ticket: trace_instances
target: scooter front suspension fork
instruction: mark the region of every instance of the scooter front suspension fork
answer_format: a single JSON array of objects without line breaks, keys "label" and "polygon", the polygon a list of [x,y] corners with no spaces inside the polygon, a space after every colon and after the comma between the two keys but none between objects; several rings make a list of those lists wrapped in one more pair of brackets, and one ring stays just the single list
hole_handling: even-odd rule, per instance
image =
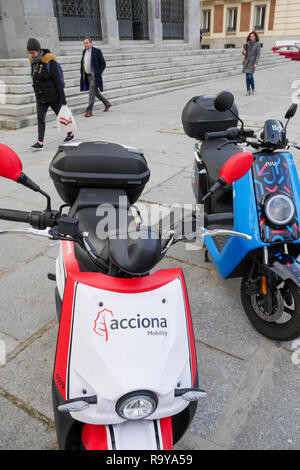
[{"label": "scooter front suspension fork", "polygon": [[269,260],[269,256],[268,247],[265,246],[263,249],[263,262],[261,282],[261,289],[263,294],[263,298],[264,308],[266,312],[272,312],[273,308],[273,303],[272,292],[270,288],[269,275],[268,277]]}]

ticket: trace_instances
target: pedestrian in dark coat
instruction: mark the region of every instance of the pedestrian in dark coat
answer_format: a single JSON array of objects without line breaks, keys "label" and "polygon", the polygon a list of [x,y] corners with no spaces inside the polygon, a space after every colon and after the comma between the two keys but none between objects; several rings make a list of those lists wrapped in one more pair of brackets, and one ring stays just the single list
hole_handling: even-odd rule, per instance
[{"label": "pedestrian in dark coat", "polygon": [[[56,60],[56,56],[47,49],[42,49],[38,40],[30,38],[27,44],[27,48],[29,55],[29,59],[31,66],[31,74],[33,82],[33,87],[35,94],[37,106],[38,128],[38,141],[29,148],[36,151],[45,149],[43,144],[46,126],[46,117],[49,106],[57,116],[58,115],[62,105],[66,105],[66,100],[61,77]],[[66,138],[65,142],[71,142],[75,137],[71,131]]]},{"label": "pedestrian in dark coat", "polygon": [[254,76],[253,76],[257,68],[259,62],[261,51],[261,46],[259,42],[259,35],[254,31],[247,36],[247,42],[244,46],[243,53],[245,57],[243,64],[243,72],[246,73],[246,77],[247,95],[255,94],[255,89]]},{"label": "pedestrian in dark coat", "polygon": [[91,38],[86,37],[83,41],[85,49],[84,49],[81,62],[81,83],[80,87],[81,91],[89,91],[89,104],[86,110],[85,117],[91,117],[96,97],[103,102],[105,107],[104,112],[106,112],[111,108],[111,104],[101,93],[103,90],[103,83],[102,74],[106,67],[106,62],[100,49],[94,47]]}]

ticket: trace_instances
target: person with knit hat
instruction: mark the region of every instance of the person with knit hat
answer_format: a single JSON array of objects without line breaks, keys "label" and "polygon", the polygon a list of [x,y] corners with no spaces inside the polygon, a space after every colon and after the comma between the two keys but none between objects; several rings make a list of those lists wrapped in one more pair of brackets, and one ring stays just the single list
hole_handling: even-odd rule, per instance
[{"label": "person with knit hat", "polygon": [[[38,123],[38,142],[29,147],[31,150],[38,151],[44,150],[44,139],[46,127],[46,117],[49,107],[58,115],[62,105],[66,105],[66,99],[63,85],[59,69],[56,60],[56,56],[47,49],[42,49],[38,40],[34,38],[29,38],[27,45],[27,49],[29,56],[29,60],[31,64],[31,74],[33,82],[33,86],[36,98]],[[65,139],[65,143],[70,142],[76,138],[71,131]]]}]

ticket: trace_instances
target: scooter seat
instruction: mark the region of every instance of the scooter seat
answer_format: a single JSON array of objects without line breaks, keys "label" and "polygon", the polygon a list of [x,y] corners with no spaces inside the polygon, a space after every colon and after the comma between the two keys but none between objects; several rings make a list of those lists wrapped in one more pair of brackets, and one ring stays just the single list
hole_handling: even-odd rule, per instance
[{"label": "scooter seat", "polygon": [[228,144],[220,150],[218,150],[218,147],[228,141],[225,139],[219,139],[215,140],[208,140],[204,141],[201,147],[201,158],[205,165],[208,175],[209,183],[211,187],[216,181],[219,177],[221,169],[228,159],[239,152],[243,152],[243,149],[237,145],[233,144]]},{"label": "scooter seat", "polygon": [[[233,144],[228,144],[220,150],[217,150],[219,146],[228,141],[225,139],[219,139],[215,140],[208,140],[203,143],[201,147],[201,158],[206,168],[208,181],[208,186],[212,187],[219,178],[222,167],[227,162],[229,158],[238,153],[243,151],[243,149],[237,145]],[[232,184],[224,187],[215,193],[210,199],[210,209],[211,213],[233,213],[233,205]]]},{"label": "scooter seat", "polygon": [[[107,262],[108,260],[107,241],[110,230],[120,229],[120,223],[127,226],[135,221],[131,213],[128,199],[125,192],[121,190],[85,188],[80,190],[76,201],[69,212],[69,216],[78,219],[81,231],[89,233],[89,239],[99,255]],[[75,243],[75,256],[79,264],[81,272],[102,272],[92,261],[85,250]]]}]

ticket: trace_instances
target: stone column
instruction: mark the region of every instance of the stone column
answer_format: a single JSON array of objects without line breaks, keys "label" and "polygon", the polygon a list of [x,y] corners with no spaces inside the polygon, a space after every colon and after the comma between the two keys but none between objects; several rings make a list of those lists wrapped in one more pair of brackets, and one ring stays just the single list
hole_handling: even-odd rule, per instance
[{"label": "stone column", "polygon": [[184,9],[185,24],[184,33],[184,39],[190,46],[190,47],[195,49],[200,47],[200,0],[185,0]]},{"label": "stone column", "polygon": [[109,46],[114,49],[120,48],[119,30],[119,26],[117,18],[116,5],[115,0],[100,0],[100,4],[101,20],[102,28],[103,42]]},{"label": "stone column", "polygon": [[161,17],[161,0],[148,0],[148,5],[149,27],[149,39],[151,43],[158,47],[162,47],[163,35]]},{"label": "stone column", "polygon": [[4,42],[1,41],[0,52],[2,58],[21,58],[27,56],[26,46],[29,37],[35,37],[40,41],[42,48],[47,48],[51,50],[55,53],[59,52],[59,44],[57,20],[54,15],[53,0],[0,0],[0,39],[3,35]]}]

